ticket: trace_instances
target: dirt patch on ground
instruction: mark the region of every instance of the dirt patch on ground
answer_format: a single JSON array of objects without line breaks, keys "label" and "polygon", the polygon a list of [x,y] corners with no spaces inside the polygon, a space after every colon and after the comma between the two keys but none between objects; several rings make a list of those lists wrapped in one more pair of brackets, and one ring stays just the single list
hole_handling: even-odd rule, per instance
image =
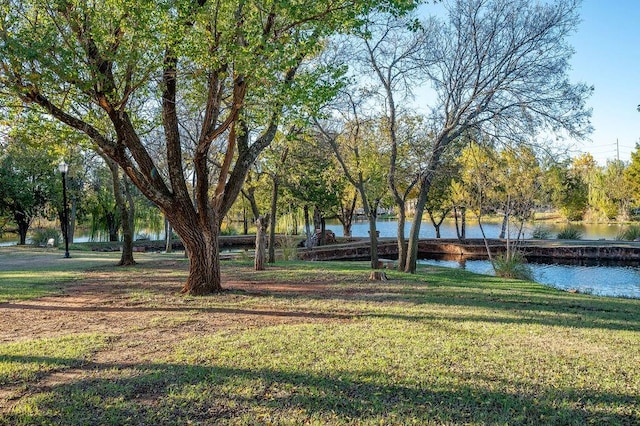
[{"label": "dirt patch on ground", "polygon": [[[107,348],[96,353],[86,366],[52,373],[29,388],[28,394],[91,373],[90,363],[96,363],[129,366],[163,358],[163,353],[171,353],[184,339],[208,335],[224,329],[246,329],[281,324],[350,320],[348,315],[307,312],[274,308],[268,303],[269,297],[301,295],[311,292],[327,296],[332,292],[328,281],[319,280],[312,283],[253,282],[224,275],[226,291],[221,294],[200,298],[185,297],[179,293],[186,276],[185,264],[170,260],[155,260],[127,270],[110,267],[96,269],[87,273],[85,278],[64,289],[61,294],[34,299],[0,304],[3,325],[0,329],[0,342],[4,343],[77,334],[96,333],[111,336]],[[8,406],[26,392],[24,387],[3,390],[0,394],[0,408]],[[265,296],[265,304],[253,303],[249,307],[232,303],[248,296]]]},{"label": "dirt patch on ground", "polygon": [[134,334],[138,331],[146,337],[157,332],[157,336],[144,340],[163,341],[169,333],[169,340],[176,340],[174,336],[182,330],[192,335],[200,330],[207,333],[230,326],[243,328],[258,325],[313,321],[323,318],[309,313],[299,313],[287,311],[275,311],[267,306],[248,309],[224,308],[225,303],[246,295],[288,295],[311,293],[328,296],[332,290],[325,281],[299,283],[259,282],[225,277],[225,293],[203,298],[193,298],[185,297],[178,293],[187,274],[176,274],[176,269],[184,266],[175,262],[160,260],[146,263],[144,267],[124,272],[113,268],[97,269],[86,274],[86,278],[64,289],[61,294],[34,299],[0,304],[0,308],[5,326],[0,328],[0,342],[13,342],[21,340],[82,333]]}]

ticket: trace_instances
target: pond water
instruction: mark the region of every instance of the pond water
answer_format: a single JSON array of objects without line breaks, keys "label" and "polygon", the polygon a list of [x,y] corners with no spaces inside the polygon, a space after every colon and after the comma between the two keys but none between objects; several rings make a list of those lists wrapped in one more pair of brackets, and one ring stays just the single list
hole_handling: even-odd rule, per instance
[{"label": "pond water", "polygon": [[[598,240],[602,239],[613,240],[625,226],[616,224],[581,224],[575,226],[580,230],[585,240]],[[397,234],[397,220],[378,220],[377,229],[380,233],[380,237],[394,238]],[[441,238],[457,238],[455,220],[445,220],[441,226]],[[357,237],[368,237],[369,226],[367,221],[357,221],[352,226],[352,236]],[[483,223],[483,228],[487,238],[496,238],[500,235],[501,223],[494,222]],[[436,238],[434,227],[430,222],[424,221],[421,226],[419,238]],[[466,238],[482,238],[481,230],[476,222],[468,222],[466,229]],[[555,238],[559,232],[565,228],[567,224],[559,223],[544,223],[543,228],[548,230],[551,238]],[[342,225],[336,222],[327,222],[327,228],[332,230],[337,236],[343,236]],[[523,229],[525,238],[531,238],[533,231],[538,224],[528,223]],[[406,223],[405,228],[405,236],[409,235],[411,223]]]},{"label": "pond water", "polygon": [[[564,290],[577,290],[578,292],[604,296],[640,298],[640,268],[636,266],[610,265],[583,265],[551,264],[528,262],[536,282]],[[472,272],[489,275],[495,275],[489,260],[470,260],[459,258],[458,260],[434,259],[420,259],[419,263],[467,270]]]}]

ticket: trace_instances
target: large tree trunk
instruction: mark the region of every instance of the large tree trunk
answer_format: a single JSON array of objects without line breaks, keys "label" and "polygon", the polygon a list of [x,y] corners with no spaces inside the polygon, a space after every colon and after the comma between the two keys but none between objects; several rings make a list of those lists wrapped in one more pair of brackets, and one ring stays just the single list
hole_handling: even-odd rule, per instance
[{"label": "large tree trunk", "polygon": [[182,293],[193,295],[203,295],[222,291],[220,269],[218,241],[219,237],[219,225],[211,225],[205,230],[201,230],[187,223],[178,223],[174,220],[174,228],[180,237],[189,255],[189,276],[182,289]]},{"label": "large tree trunk", "polygon": [[440,159],[445,149],[451,141],[458,137],[459,133],[451,134],[446,132],[437,137],[432,148],[431,155],[428,162],[427,170],[420,180],[419,193],[418,199],[416,203],[415,215],[412,224],[409,237],[407,255],[404,271],[410,273],[415,273],[417,264],[417,260],[420,229],[428,195],[433,179],[435,172],[440,165]]}]

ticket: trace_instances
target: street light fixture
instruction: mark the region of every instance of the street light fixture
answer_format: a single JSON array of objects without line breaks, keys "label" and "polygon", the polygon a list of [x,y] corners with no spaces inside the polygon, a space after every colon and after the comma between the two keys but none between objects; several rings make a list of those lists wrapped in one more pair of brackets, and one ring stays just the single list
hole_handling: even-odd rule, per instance
[{"label": "street light fixture", "polygon": [[68,170],[68,164],[63,160],[58,164],[58,169],[62,176],[63,196],[63,219],[62,230],[64,239],[65,247],[65,251],[64,258],[70,258],[69,249],[69,237],[68,232],[69,226],[68,215],[67,198],[66,181],[66,177]]}]

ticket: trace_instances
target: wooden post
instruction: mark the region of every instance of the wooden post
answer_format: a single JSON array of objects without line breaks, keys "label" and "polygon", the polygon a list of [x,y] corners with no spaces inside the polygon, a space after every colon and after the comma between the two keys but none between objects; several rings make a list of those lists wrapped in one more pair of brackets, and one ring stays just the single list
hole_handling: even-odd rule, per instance
[{"label": "wooden post", "polygon": [[254,266],[256,271],[261,270],[265,270],[266,248],[266,233],[267,221],[264,216],[260,215],[256,221],[257,228],[256,235],[255,258]]}]

